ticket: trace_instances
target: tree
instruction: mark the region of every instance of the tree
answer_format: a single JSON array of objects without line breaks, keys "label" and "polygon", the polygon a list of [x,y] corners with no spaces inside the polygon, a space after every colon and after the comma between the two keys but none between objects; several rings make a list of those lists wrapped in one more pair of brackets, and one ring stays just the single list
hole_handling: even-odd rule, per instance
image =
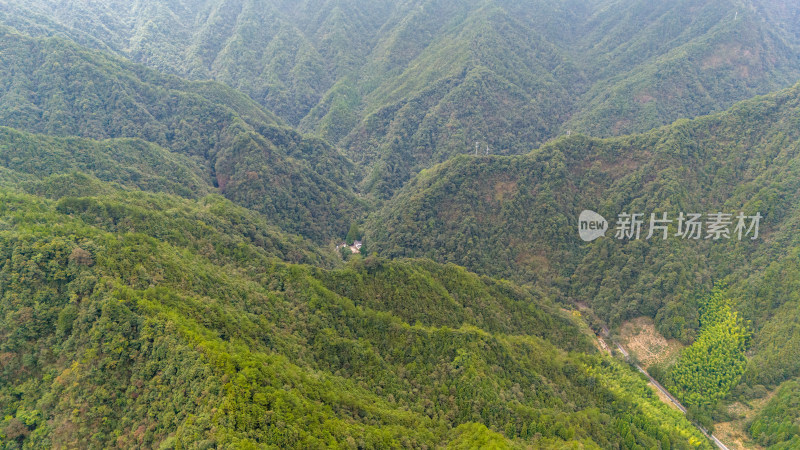
[{"label": "tree", "polygon": [[352,223],[348,232],[346,236],[346,241],[347,245],[353,245],[356,240],[361,240],[362,236],[360,229],[356,223]]}]

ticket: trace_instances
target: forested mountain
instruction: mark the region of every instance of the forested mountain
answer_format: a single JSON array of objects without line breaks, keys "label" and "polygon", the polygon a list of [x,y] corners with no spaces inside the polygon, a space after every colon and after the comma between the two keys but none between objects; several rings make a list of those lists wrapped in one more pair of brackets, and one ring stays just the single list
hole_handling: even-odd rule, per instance
[{"label": "forested mountain", "polygon": [[[692,120],[686,120],[642,134],[609,139],[574,136],[562,138],[524,156],[502,157],[459,157],[421,173],[368,221],[365,233],[371,249],[385,256],[425,257],[460,264],[483,274],[505,277],[547,289],[567,301],[585,302],[608,323],[614,324],[644,314],[655,318],[660,333],[692,343],[701,329],[700,300],[710,292],[713,285],[724,280],[734,310],[748,321],[752,333],[752,358],[743,379],[748,385],[772,385],[800,376],[800,335],[797,331],[800,307],[797,296],[800,211],[796,200],[800,182],[800,84],[782,91],[743,102],[725,112]],[[762,214],[759,238],[710,240],[675,237],[678,213]],[[578,214],[585,209],[595,210],[612,223],[605,237],[587,244],[578,238]],[[640,239],[616,239],[614,226],[620,213],[644,213],[645,223]],[[650,213],[670,215],[670,239],[646,239]]]},{"label": "forested mountain", "polygon": [[47,176],[81,171],[110,182],[115,182],[128,188],[154,192],[167,192],[191,198],[210,193],[213,188],[211,179],[197,161],[140,139],[121,138],[98,141],[84,138],[70,137],[55,137],[24,132],[10,128],[0,127],[0,167],[4,170],[0,176],[0,183],[10,188],[24,181],[38,181]]},{"label": "forested mountain", "polygon": [[365,189],[385,198],[417,171],[455,155],[475,151],[502,154],[521,154],[566,131],[603,136],[642,131],[683,118],[720,110],[740,100],[793,84],[800,76],[800,34],[797,29],[798,8],[790,2],[751,0],[652,2],[643,0],[541,1],[523,3],[500,0],[418,0],[407,2],[332,0],[281,1],[277,0],[202,0],[130,2],[26,1],[8,0],[0,6],[0,20],[32,34],[60,34],[90,46],[110,50],[155,68],[196,79],[212,78],[239,89],[290,123],[342,146],[366,170]]},{"label": "forested mountain", "polygon": [[[180,160],[185,167],[172,173],[176,176],[182,172],[208,181],[210,186],[199,186],[196,179],[189,184],[178,178],[173,180],[199,195],[216,186],[228,198],[269,216],[272,222],[293,233],[299,233],[321,242],[344,234],[352,220],[358,217],[363,207],[354,190],[354,166],[334,148],[319,139],[303,137],[239,92],[213,82],[188,82],[115,57],[87,50],[60,38],[31,38],[2,27],[0,34],[0,123],[17,129],[57,136],[80,136],[94,139],[137,138],[155,145],[145,146],[143,142],[119,141],[115,144],[83,142],[86,147],[106,146],[106,159],[121,150],[108,150],[117,145],[146,147],[148,151],[162,153],[161,157]],[[7,143],[9,154],[27,147],[32,151],[45,151],[36,143],[24,143],[25,138]],[[38,160],[44,171],[64,168],[49,155]],[[130,153],[123,165],[131,166],[130,159],[141,159]],[[162,165],[161,172],[174,169]],[[81,155],[87,161],[94,156]],[[168,151],[178,155],[167,156]]]},{"label": "forested mountain", "polygon": [[800,443],[800,426],[794,418],[800,408],[800,381],[787,382],[778,392],[776,396],[769,404],[756,418],[750,426],[750,431],[757,439],[760,444],[771,448],[782,449],[797,448]]},{"label": "forested mountain", "polygon": [[40,182],[53,200],[7,191],[1,192],[0,353],[3,362],[0,380],[0,435],[4,448],[96,446],[294,446],[468,446],[492,442],[502,447],[536,446],[559,448],[571,439],[590,449],[620,443],[683,448],[708,445],[678,412],[661,403],[638,376],[611,359],[590,353],[589,339],[542,294],[468,273],[464,269],[422,261],[359,260],[338,271],[284,263],[242,231],[242,213],[221,198],[189,200],[162,194],[130,193],[95,180],[105,193],[87,197],[60,196],[57,178]]},{"label": "forested mountain", "polygon": [[[800,438],[800,294],[800,6],[781,0],[582,1],[412,0],[403,2],[340,0],[0,0],[0,448],[390,448],[711,448],[696,426],[736,420],[752,442],[777,449],[794,448]],[[657,335],[678,340],[674,358],[649,365],[648,371],[689,409],[687,416],[660,400],[644,377],[610,351],[623,322],[650,316]],[[609,220],[605,236],[587,243],[579,238],[578,214],[589,209]],[[641,213],[641,236],[621,235],[621,218]],[[713,213],[730,214],[729,234],[711,239]],[[690,235],[683,214],[701,214],[704,234]],[[669,227],[648,236],[650,221],[669,215]],[[760,224],[759,230],[735,226],[737,215]],[[735,411],[757,404],[745,418]]]}]

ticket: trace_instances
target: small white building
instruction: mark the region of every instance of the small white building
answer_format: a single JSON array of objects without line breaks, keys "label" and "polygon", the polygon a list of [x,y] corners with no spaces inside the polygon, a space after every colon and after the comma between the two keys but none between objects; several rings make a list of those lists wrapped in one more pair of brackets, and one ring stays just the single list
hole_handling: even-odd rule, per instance
[{"label": "small white building", "polygon": [[349,246],[348,246],[345,241],[336,246],[336,251],[340,251],[339,250],[346,247],[350,249],[352,253],[359,253],[362,246],[363,246],[362,241],[354,241],[353,245]]}]

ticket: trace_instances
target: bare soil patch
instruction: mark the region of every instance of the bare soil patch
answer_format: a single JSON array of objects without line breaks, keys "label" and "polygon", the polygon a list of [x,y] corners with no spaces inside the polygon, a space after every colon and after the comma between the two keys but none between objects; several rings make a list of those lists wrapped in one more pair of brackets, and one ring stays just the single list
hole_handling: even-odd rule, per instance
[{"label": "bare soil patch", "polygon": [[768,394],[762,398],[750,401],[748,405],[736,401],[727,407],[731,414],[740,418],[732,421],[719,423],[715,424],[715,435],[733,450],[763,450],[764,448],[751,440],[749,435],[746,430],[747,424],[769,401],[778,391],[779,387],[768,392]]},{"label": "bare soil patch", "polygon": [[667,364],[671,364],[675,362],[683,346],[676,340],[666,340],[656,329],[653,320],[648,317],[640,317],[624,323],[620,328],[620,340],[625,348],[637,358],[646,370],[655,363]]}]

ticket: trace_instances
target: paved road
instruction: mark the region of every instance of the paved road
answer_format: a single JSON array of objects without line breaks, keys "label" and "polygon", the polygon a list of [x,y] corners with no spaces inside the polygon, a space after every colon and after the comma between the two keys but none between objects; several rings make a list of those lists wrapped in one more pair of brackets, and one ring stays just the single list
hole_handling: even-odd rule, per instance
[{"label": "paved road", "polygon": [[[639,364],[634,364],[636,368],[648,378],[650,382],[672,402],[682,413],[687,414],[687,409],[645,370]],[[721,450],[730,450],[730,449],[706,429],[698,424],[693,424]],[[618,350],[624,355],[626,359],[629,357],[629,353],[617,342],[614,342]],[[604,334],[608,335],[608,330],[604,326],[603,330]]]}]

